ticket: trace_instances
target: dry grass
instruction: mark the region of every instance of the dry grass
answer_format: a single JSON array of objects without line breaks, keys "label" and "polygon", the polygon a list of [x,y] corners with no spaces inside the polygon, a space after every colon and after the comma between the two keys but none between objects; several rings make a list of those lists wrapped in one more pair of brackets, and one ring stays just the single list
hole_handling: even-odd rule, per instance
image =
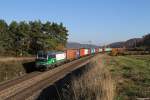
[{"label": "dry grass", "polygon": [[105,67],[105,62],[102,58],[107,55],[99,55],[95,57],[94,57],[89,65],[90,67],[91,68],[86,71],[88,72],[86,72],[79,78],[74,78],[72,82],[73,98],[71,99],[78,100],[112,100],[114,99],[115,87],[113,80],[112,81],[111,76],[109,72]]},{"label": "dry grass", "polygon": [[0,62],[7,62],[20,61],[26,61],[27,59],[27,61],[31,60],[31,61],[35,60],[35,57],[0,57]]},{"label": "dry grass", "polygon": [[0,62],[0,82],[6,81],[16,77],[20,76],[25,73],[24,66],[23,68],[22,62],[18,62],[14,61],[12,62]]},{"label": "dry grass", "polygon": [[9,59],[5,58],[7,59],[3,58],[5,59],[0,59],[0,83],[4,81],[10,80],[23,75],[29,72],[30,70],[30,72],[34,69],[33,66],[32,62],[33,60],[25,58],[18,59],[20,58],[14,59],[9,58],[11,59]]}]

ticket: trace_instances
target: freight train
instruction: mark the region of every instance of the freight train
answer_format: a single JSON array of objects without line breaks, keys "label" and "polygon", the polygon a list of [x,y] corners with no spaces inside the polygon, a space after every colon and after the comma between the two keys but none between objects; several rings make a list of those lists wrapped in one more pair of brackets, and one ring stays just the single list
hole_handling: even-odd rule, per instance
[{"label": "freight train", "polygon": [[77,59],[78,59],[85,56],[97,54],[97,53],[110,52],[112,51],[112,48],[82,48],[78,49],[68,49],[64,51],[39,51],[37,54],[35,65],[36,69],[41,70],[47,70],[51,68],[55,67],[63,63]]}]

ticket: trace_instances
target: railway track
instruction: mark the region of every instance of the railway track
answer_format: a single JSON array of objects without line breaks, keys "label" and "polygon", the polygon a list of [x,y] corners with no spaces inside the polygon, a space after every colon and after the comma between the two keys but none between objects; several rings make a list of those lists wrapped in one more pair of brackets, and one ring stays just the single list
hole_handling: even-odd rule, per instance
[{"label": "railway track", "polygon": [[78,68],[88,63],[89,63],[90,60],[89,59],[93,56],[89,56],[82,58],[71,62],[55,68],[51,70],[44,72],[40,72],[32,73],[27,75],[11,81],[5,82],[7,83],[0,84],[0,100],[19,100],[32,99],[37,97],[38,95],[42,90],[43,89],[51,85],[57,81],[61,79],[69,73]]}]

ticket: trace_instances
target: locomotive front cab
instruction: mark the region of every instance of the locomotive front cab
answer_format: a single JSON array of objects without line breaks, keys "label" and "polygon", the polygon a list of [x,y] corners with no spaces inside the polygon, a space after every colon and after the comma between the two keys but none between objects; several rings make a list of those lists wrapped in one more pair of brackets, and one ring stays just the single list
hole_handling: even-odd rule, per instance
[{"label": "locomotive front cab", "polygon": [[50,65],[54,64],[56,61],[55,53],[54,55],[51,51],[51,53],[49,52],[39,51],[37,54],[36,63],[36,67],[37,69],[46,68],[50,67]]}]

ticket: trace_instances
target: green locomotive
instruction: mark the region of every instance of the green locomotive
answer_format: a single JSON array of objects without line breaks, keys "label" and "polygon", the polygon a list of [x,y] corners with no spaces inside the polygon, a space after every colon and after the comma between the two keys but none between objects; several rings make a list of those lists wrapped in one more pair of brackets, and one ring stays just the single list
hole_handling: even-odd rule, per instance
[{"label": "green locomotive", "polygon": [[61,51],[39,51],[37,54],[36,63],[35,61],[36,65],[36,68],[39,69],[47,69],[52,67],[61,62],[65,61],[66,59],[66,53]]}]

